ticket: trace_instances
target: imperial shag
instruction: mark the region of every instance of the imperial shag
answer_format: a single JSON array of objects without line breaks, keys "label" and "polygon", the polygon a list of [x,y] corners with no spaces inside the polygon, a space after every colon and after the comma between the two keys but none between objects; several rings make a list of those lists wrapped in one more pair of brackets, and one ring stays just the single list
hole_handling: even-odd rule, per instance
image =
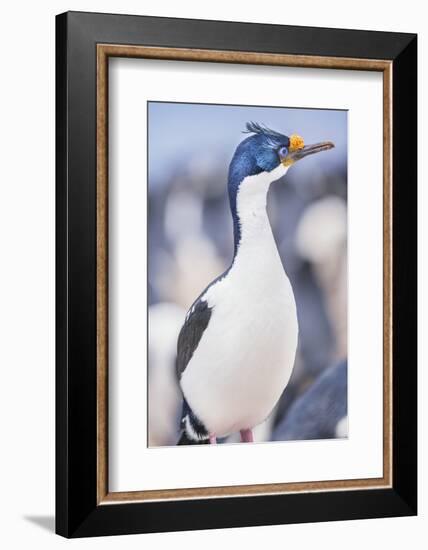
[{"label": "imperial shag", "polygon": [[207,287],[189,309],[179,335],[177,349],[177,372],[184,399],[182,418],[182,433],[178,444],[194,444],[215,443],[217,438],[240,432],[242,442],[253,442],[252,429],[268,417],[289,381],[294,363],[298,337],[298,325],[295,301],[291,285],[282,265],[266,211],[267,194],[271,183],[285,175],[291,165],[309,155],[330,149],[335,146],[329,141],[306,146],[300,136],[294,135],[289,137],[256,123],[246,124],[246,133],[252,134],[238,145],[229,167],[228,188],[234,233],[234,256],[230,267]]}]

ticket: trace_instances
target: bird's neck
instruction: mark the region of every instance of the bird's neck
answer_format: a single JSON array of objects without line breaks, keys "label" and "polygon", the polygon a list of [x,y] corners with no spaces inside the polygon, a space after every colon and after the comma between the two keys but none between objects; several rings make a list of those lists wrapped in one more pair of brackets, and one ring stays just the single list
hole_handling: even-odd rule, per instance
[{"label": "bird's neck", "polygon": [[236,203],[236,210],[233,214],[234,222],[234,251],[235,257],[245,246],[270,236],[271,232],[270,225],[266,209],[267,199],[267,195],[269,188],[269,184],[263,182],[259,185],[252,185],[256,182],[244,182],[237,194]]},{"label": "bird's neck", "polygon": [[267,196],[271,183],[280,177],[285,173],[283,168],[269,173],[264,172],[259,174],[246,177],[241,183],[233,201],[231,198],[231,207],[233,220],[234,240],[234,259],[244,250],[249,248],[253,249],[259,245],[261,247],[271,244],[275,245],[269,220],[266,209],[267,203]]}]

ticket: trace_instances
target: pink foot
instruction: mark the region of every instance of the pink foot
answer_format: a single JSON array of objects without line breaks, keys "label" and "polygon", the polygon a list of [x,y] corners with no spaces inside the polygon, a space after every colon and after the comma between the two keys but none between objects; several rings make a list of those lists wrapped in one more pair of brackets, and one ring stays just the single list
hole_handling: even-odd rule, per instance
[{"label": "pink foot", "polygon": [[249,443],[254,441],[253,434],[251,429],[245,429],[240,431],[241,437],[241,442]]},{"label": "pink foot", "polygon": [[216,436],[213,434],[212,436],[211,434],[209,438],[210,444],[216,444],[217,442]]}]

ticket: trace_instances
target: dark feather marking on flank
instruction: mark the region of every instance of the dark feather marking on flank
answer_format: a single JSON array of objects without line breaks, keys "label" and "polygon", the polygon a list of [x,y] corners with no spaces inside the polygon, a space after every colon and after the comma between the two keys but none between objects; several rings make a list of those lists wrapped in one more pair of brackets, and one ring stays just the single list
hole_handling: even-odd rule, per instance
[{"label": "dark feather marking on flank", "polygon": [[[212,308],[209,307],[207,301],[198,298],[191,307],[186,317],[184,324],[179,333],[177,345],[177,354],[176,367],[179,381],[199,344],[203,334],[207,327],[211,316]],[[209,435],[207,430],[204,425],[191,409],[184,397],[182,416],[181,417],[182,434],[177,445],[203,444],[209,443]]]},{"label": "dark feather marking on flank", "polygon": [[210,443],[208,431],[205,426],[194,413],[184,397],[181,421],[182,433],[177,445],[185,445],[206,444]]},{"label": "dark feather marking on flank", "polygon": [[201,440],[198,441],[190,438],[185,430],[183,430],[179,439],[177,443],[177,445],[192,445],[209,444],[211,440],[207,439]]},{"label": "dark feather marking on flank", "polygon": [[186,367],[194,353],[210,320],[212,308],[208,307],[208,303],[203,300],[197,300],[189,311],[184,324],[178,336],[176,366],[178,378],[180,379]]}]

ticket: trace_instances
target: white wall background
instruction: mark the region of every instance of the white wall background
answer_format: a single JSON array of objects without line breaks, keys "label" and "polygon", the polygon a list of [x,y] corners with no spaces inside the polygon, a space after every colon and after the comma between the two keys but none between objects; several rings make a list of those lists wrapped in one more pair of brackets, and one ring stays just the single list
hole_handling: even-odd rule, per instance
[{"label": "white wall background", "polygon": [[[8,2],[3,5],[0,21],[1,59],[0,112],[0,335],[0,545],[4,548],[58,548],[68,544],[81,548],[136,548],[145,545],[153,550],[168,547],[192,549],[243,546],[254,548],[274,544],[290,549],[315,547],[351,550],[378,544],[390,550],[406,547],[423,548],[428,528],[427,495],[427,475],[422,467],[420,473],[420,517],[411,518],[284,526],[80,540],[70,542],[53,535],[54,487],[54,15],[67,9],[315,26],[370,29],[420,33],[420,87],[425,84],[428,23],[424,19],[424,4],[418,0],[404,2],[360,0],[356,2],[305,0],[301,2],[280,2],[272,0],[251,3],[247,0],[206,2],[191,0],[100,1],[80,2],[59,0],[55,2]],[[423,356],[420,360],[420,464],[426,463],[426,439],[422,438],[428,408],[421,398],[427,390]],[[428,197],[422,185],[425,178],[420,166],[420,230],[427,229],[421,213]],[[422,351],[422,310],[427,309],[426,294],[420,290],[420,346]],[[420,104],[420,133],[425,135],[426,109]],[[420,260],[420,281],[426,278],[425,265]],[[421,164],[425,145],[422,134],[419,148]],[[420,239],[420,252],[425,243]]]}]

